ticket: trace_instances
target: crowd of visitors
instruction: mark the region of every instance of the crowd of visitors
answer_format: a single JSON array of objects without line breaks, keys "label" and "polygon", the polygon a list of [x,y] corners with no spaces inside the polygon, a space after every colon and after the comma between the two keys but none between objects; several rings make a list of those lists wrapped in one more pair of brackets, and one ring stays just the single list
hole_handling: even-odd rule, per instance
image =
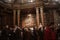
[{"label": "crowd of visitors", "polygon": [[59,31],[60,30],[56,30],[58,31],[54,30],[54,27],[51,27],[54,25],[50,26],[52,25],[47,25],[43,27],[41,24],[40,24],[38,28],[36,27],[26,28],[28,27],[24,28],[21,28],[17,26],[8,26],[8,25],[4,27],[0,27],[0,40],[58,40],[58,38],[57,34]]}]

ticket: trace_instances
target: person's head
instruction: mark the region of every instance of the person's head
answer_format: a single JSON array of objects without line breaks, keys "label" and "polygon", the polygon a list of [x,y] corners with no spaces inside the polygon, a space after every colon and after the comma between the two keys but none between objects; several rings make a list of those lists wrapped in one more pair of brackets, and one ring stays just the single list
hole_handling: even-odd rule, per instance
[{"label": "person's head", "polygon": [[8,26],[10,27],[10,30],[14,30],[15,26],[13,25]]},{"label": "person's head", "polygon": [[9,28],[8,24],[7,26],[6,24],[6,28]]},{"label": "person's head", "polygon": [[23,28],[27,31],[28,31],[28,28]]},{"label": "person's head", "polygon": [[33,31],[34,30],[33,27],[29,29]]},{"label": "person's head", "polygon": [[54,23],[52,21],[52,24],[51,22],[49,26],[52,28],[54,27]]},{"label": "person's head", "polygon": [[10,26],[10,30],[13,30],[12,26],[11,28]]},{"label": "person's head", "polygon": [[40,23],[39,26],[39,28],[43,27],[42,23]]}]

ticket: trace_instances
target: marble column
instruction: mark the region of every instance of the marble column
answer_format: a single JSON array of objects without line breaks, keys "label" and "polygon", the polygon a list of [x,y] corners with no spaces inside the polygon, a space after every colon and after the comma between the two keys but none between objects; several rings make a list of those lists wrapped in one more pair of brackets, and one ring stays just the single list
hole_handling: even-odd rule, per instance
[{"label": "marble column", "polygon": [[58,26],[58,18],[57,20],[58,16],[56,10],[53,10],[54,18],[54,26],[57,30]]},{"label": "marble column", "polygon": [[20,10],[17,10],[17,22],[18,24],[16,25],[20,26]]},{"label": "marble column", "polygon": [[37,26],[39,26],[39,9],[40,8],[36,7],[36,16]]},{"label": "marble column", "polygon": [[16,25],[16,10],[13,10],[13,25]]},{"label": "marble column", "polygon": [[43,6],[41,6],[40,9],[41,20],[43,27],[44,25],[44,15],[43,10]]}]

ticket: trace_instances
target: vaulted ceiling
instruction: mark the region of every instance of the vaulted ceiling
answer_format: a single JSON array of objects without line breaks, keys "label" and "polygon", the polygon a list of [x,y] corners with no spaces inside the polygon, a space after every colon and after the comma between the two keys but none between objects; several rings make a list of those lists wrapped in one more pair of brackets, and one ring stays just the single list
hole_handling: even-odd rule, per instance
[{"label": "vaulted ceiling", "polygon": [[[41,4],[45,7],[55,8],[59,8],[60,6],[59,7],[60,3],[60,0],[42,0],[44,1],[40,0],[0,0],[0,5],[4,6],[5,8],[16,9],[20,9],[29,8],[36,7],[40,7],[41,5]],[[43,2],[43,3],[42,4],[42,2]]]}]

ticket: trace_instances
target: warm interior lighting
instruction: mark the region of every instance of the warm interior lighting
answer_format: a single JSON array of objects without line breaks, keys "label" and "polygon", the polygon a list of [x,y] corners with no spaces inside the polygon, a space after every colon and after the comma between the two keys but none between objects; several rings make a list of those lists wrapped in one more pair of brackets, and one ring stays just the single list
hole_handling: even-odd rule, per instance
[{"label": "warm interior lighting", "polygon": [[28,18],[27,17],[25,21],[26,25],[27,26],[34,24],[33,23],[33,19],[31,14],[30,14],[27,16]]},{"label": "warm interior lighting", "polygon": [[56,0],[54,1],[58,1],[60,0]]},{"label": "warm interior lighting", "polygon": [[58,2],[59,2],[59,0],[53,0],[51,1]]},{"label": "warm interior lighting", "polygon": [[15,1],[13,0],[5,0],[6,3],[13,3]]},{"label": "warm interior lighting", "polygon": [[28,0],[28,2],[34,2],[36,0]]},{"label": "warm interior lighting", "polygon": [[10,2],[11,2],[11,0],[7,0]]},{"label": "warm interior lighting", "polygon": [[28,17],[31,17],[33,15],[29,14],[28,13]]},{"label": "warm interior lighting", "polygon": [[30,30],[33,30],[33,28],[30,28]]},{"label": "warm interior lighting", "polygon": [[28,26],[26,27],[33,26],[35,22],[32,14],[28,14],[23,23],[24,23],[25,27]]}]

